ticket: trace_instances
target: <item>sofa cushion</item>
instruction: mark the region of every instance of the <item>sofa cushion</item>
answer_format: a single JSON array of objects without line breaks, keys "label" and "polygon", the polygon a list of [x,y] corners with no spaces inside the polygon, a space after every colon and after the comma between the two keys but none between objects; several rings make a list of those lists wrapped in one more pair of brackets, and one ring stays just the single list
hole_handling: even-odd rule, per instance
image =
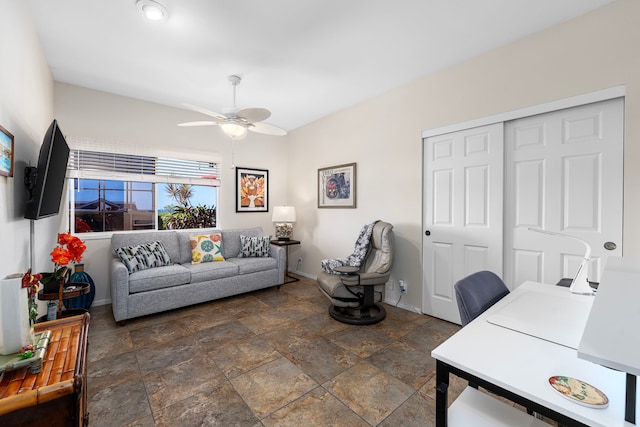
[{"label": "sofa cushion", "polygon": [[[190,230],[177,230],[176,233],[177,244],[179,248],[179,256],[175,262],[182,264],[190,264],[192,261],[192,248],[191,243],[190,236],[195,234],[202,235],[210,235],[214,233],[220,233],[220,230],[211,228],[206,229]],[[222,255],[226,258],[226,256]],[[224,243],[223,246],[224,249]]]},{"label": "sofa cushion", "polygon": [[210,234],[194,234],[190,235],[190,245],[192,249],[192,256],[191,263],[194,264],[204,263],[218,261],[224,261],[222,254],[222,238],[221,233],[214,233]]},{"label": "sofa cushion", "polygon": [[222,230],[223,242],[223,255],[225,259],[238,257],[241,247],[240,235],[243,235],[251,237],[263,236],[263,232],[261,227],[253,227],[255,228],[242,229]]},{"label": "sofa cushion", "polygon": [[163,246],[162,242],[154,242],[133,246],[129,246],[118,248],[115,251],[130,273],[142,270],[169,265],[171,262],[170,258]]},{"label": "sofa cushion", "polygon": [[[113,251],[118,248],[143,244],[157,241],[162,242],[164,248],[172,262],[177,263],[182,263],[180,249],[178,245],[178,237],[175,231],[159,231],[154,232],[134,233],[113,233],[111,240],[111,247]],[[190,251],[189,254],[189,260],[186,262],[190,262]]]},{"label": "sofa cushion", "polygon": [[231,258],[226,261],[235,264],[238,268],[239,274],[248,274],[256,272],[264,271],[278,268],[277,262],[276,258],[268,257],[260,258],[253,257],[249,258]]},{"label": "sofa cushion", "polygon": [[246,257],[269,257],[270,253],[270,244],[271,236],[259,236],[253,237],[242,235],[240,236],[241,242],[241,249],[238,255],[239,258]]},{"label": "sofa cushion", "polygon": [[191,273],[191,283],[195,283],[224,278],[238,275],[239,269],[237,265],[224,261],[195,264],[185,264],[184,267]]},{"label": "sofa cushion", "polygon": [[130,274],[129,279],[129,293],[136,293],[182,285],[189,283],[191,279],[190,271],[181,265],[172,265],[139,271]]}]

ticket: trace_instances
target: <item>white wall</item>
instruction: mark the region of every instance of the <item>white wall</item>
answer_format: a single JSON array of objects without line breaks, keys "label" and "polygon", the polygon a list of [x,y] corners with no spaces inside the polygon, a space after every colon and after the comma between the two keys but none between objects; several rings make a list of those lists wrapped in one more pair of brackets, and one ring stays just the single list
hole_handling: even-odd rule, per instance
[{"label": "white wall", "polygon": [[[397,256],[391,280],[406,279],[410,293],[401,301],[410,307],[421,307],[422,207],[422,131],[623,84],[626,85],[624,243],[626,256],[640,256],[640,202],[633,196],[640,179],[638,138],[640,134],[640,58],[638,53],[640,1],[618,0],[607,7],[425,78],[291,132],[287,138],[253,136],[237,145],[236,165],[270,170],[270,206],[287,203],[296,207],[298,215],[294,236],[302,241],[301,247],[292,247],[291,259],[303,258],[302,273],[315,277],[321,258],[349,255],[361,225],[378,217],[395,224]],[[229,168],[230,144],[212,128],[178,129],[173,124],[199,118],[198,114],[56,83],[54,112],[66,134],[149,145],[173,150],[217,153],[223,161],[223,186],[220,217],[222,227],[240,227],[257,224],[271,232],[270,214],[234,214],[234,175]],[[3,10],[0,21],[22,43],[10,43],[5,37],[0,42],[1,54],[11,65],[0,70],[0,122],[19,137],[18,159],[35,161],[37,148],[51,116],[51,80],[26,11],[19,1],[0,0]],[[2,247],[2,274],[22,270],[27,266],[28,221],[22,220],[22,187],[14,183],[20,178],[0,180],[0,197],[10,202],[0,212],[2,232],[16,242],[16,250]],[[351,162],[358,162],[358,209],[317,209],[317,168]],[[100,284],[96,302],[108,300],[105,241],[88,241],[87,270]],[[37,238],[55,239],[55,220],[43,220],[36,223]],[[39,242],[37,249],[45,254],[37,262],[47,258],[53,242]]]},{"label": "white wall", "polygon": [[[35,166],[42,139],[53,117],[53,79],[36,34],[27,6],[26,2],[10,0],[0,0],[0,27],[3,35],[0,39],[0,56],[2,63],[0,70],[0,124],[15,136],[14,178],[0,177],[0,234],[3,242],[0,246],[0,279],[9,274],[26,272],[30,265],[30,221],[23,218],[27,194],[23,181],[25,165]],[[55,245],[59,226],[59,217],[34,221],[34,272],[52,270],[53,266],[49,254]]]},{"label": "white wall", "polygon": [[[261,135],[250,132],[244,140],[235,143],[234,156],[236,166],[269,170],[269,213],[235,213],[235,169],[231,169],[231,140],[216,127],[178,127],[177,123],[204,119],[201,114],[62,83],[55,83],[54,112],[65,135],[124,145],[133,145],[153,153],[162,153],[180,158],[203,159],[221,162],[221,176],[222,186],[220,190],[218,211],[220,227],[228,229],[261,226],[265,233],[274,233],[271,218],[273,206],[287,204],[287,183],[288,165],[286,153],[286,138]],[[96,294],[94,305],[110,302],[109,279],[110,241],[107,237],[95,238],[89,234],[81,236],[88,246],[84,258],[85,270],[96,282]]]},{"label": "white wall", "polygon": [[[295,237],[302,241],[300,248],[290,253],[293,259],[304,257],[304,273],[317,275],[320,259],[328,257],[346,256],[351,253],[358,232],[364,223],[377,218],[393,223],[398,251],[391,280],[407,280],[409,293],[400,303],[410,307],[421,307],[422,295],[422,131],[620,85],[626,85],[625,148],[624,255],[640,257],[640,200],[636,195],[640,180],[640,145],[640,57],[638,51],[640,36],[640,2],[633,0],[619,0],[606,7],[438,73],[293,131],[289,136],[291,162],[290,166],[289,201],[298,211]],[[358,167],[358,209],[316,209],[317,168],[357,161]]]}]

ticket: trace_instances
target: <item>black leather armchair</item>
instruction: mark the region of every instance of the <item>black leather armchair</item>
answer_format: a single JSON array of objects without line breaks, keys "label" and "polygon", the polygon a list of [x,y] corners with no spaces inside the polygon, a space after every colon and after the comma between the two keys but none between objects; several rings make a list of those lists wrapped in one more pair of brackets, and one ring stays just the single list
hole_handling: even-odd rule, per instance
[{"label": "black leather armchair", "polygon": [[337,267],[337,271],[342,270],[346,273],[338,274],[328,273],[324,271],[318,274],[317,280],[320,290],[331,302],[329,313],[332,318],[345,323],[354,324],[371,324],[376,323],[384,319],[386,315],[384,307],[376,303],[382,301],[384,293],[385,284],[389,279],[393,262],[394,237],[391,224],[380,221],[374,225],[366,258],[359,268],[347,267],[343,269]]}]

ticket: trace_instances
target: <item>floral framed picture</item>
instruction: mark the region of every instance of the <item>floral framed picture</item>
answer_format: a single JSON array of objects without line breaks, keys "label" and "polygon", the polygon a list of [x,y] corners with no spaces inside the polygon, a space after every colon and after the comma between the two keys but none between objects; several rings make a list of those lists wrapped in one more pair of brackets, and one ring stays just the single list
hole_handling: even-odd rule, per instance
[{"label": "floral framed picture", "polygon": [[236,167],[236,212],[268,212],[268,170],[252,169],[248,168]]},{"label": "floral framed picture", "polygon": [[318,169],[318,208],[356,208],[356,163],[350,163],[341,165]]},{"label": "floral framed picture", "polygon": [[8,131],[4,127],[0,126],[0,175],[9,177],[13,177],[14,171],[14,136]]}]

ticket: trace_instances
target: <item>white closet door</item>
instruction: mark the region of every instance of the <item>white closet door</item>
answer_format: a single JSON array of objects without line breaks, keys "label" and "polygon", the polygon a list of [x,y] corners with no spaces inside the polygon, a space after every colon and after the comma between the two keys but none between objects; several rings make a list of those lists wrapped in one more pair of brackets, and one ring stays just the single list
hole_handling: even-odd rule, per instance
[{"label": "white closet door", "polygon": [[424,212],[425,236],[423,240],[423,312],[452,322],[461,323],[453,288],[456,281],[474,272],[487,269],[502,277],[503,244],[503,123],[427,138],[424,142],[424,162],[425,168],[424,183],[425,197]]},{"label": "white closet door", "polygon": [[[624,104],[622,98],[601,102],[520,119],[505,123],[506,168],[505,173],[505,276],[507,284],[512,288],[527,280],[555,283],[562,277],[574,277],[585,251],[584,245],[574,240],[532,232],[527,228],[536,227],[572,235],[588,241],[593,251],[589,279],[598,282],[606,255],[622,255],[623,158],[623,128]],[[608,248],[615,244],[615,250],[605,250],[605,242]]]}]

